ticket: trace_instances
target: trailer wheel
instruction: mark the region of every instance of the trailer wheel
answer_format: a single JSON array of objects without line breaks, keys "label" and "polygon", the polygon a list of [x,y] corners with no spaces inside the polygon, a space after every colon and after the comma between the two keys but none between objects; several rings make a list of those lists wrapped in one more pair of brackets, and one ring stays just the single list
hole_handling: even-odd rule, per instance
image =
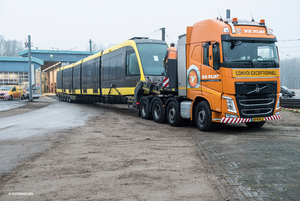
[{"label": "trailer wheel", "polygon": [[195,122],[199,130],[204,131],[210,131],[215,129],[216,127],[216,123],[212,122],[212,116],[210,108],[208,102],[204,101],[202,101],[198,103],[195,111]]},{"label": "trailer wheel", "polygon": [[160,99],[156,99],[153,104],[152,107],[152,116],[154,121],[158,123],[162,123],[166,121],[163,105],[161,100]]},{"label": "trailer wheel", "polygon": [[168,123],[172,126],[177,127],[182,126],[184,122],[182,117],[180,115],[179,105],[176,102],[172,101],[168,104],[167,109],[166,116]]},{"label": "trailer wheel", "polygon": [[141,100],[140,107],[140,115],[141,115],[143,119],[148,119],[148,120],[152,119],[152,115],[150,109],[150,103],[148,98],[144,98]]},{"label": "trailer wheel", "polygon": [[265,123],[265,121],[260,121],[262,122],[246,122],[245,124],[250,128],[261,128]]}]

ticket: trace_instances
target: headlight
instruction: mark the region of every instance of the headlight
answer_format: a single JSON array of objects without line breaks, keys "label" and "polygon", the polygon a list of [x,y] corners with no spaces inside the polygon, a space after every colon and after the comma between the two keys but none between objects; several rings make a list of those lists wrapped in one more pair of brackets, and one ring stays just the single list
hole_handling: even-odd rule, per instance
[{"label": "headlight", "polygon": [[280,96],[279,96],[277,101],[276,110],[279,110],[281,107],[281,93]]},{"label": "headlight", "polygon": [[227,105],[227,110],[230,112],[237,113],[236,107],[235,106],[234,101],[231,97],[223,96],[224,99],[226,99]]}]

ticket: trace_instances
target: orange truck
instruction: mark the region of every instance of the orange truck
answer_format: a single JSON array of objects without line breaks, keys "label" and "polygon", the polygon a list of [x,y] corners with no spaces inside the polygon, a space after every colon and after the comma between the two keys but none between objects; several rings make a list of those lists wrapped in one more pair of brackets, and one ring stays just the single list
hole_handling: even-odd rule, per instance
[{"label": "orange truck", "polygon": [[[160,122],[159,114],[163,114],[171,126],[178,126],[182,124],[184,119],[189,119],[194,121],[200,131],[206,131],[214,130],[218,123],[245,123],[248,127],[255,128],[262,127],[266,121],[280,119],[280,86],[279,63],[278,51],[275,42],[277,41],[271,30],[265,25],[265,21],[261,19],[260,23],[232,18],[234,19],[210,19],[199,22],[190,27],[187,27],[187,33],[179,37],[178,46],[178,60],[174,65],[170,62],[166,77],[169,81],[176,80],[173,90],[178,92],[172,97],[165,97],[155,98],[162,100],[154,102],[148,96],[143,98],[150,101],[140,101],[140,113],[143,118],[149,118],[148,112],[152,110],[152,117],[155,121]],[[144,89],[150,92],[156,92],[145,83]],[[173,71],[177,68],[177,74],[173,75],[168,75],[168,71]],[[158,87],[159,94],[163,94],[164,88],[160,89]],[[145,102],[150,102],[150,106],[146,106]],[[157,109],[162,105],[165,109]]]},{"label": "orange truck", "polygon": [[80,101],[110,103],[127,103],[132,109],[138,109],[141,117],[145,119],[152,119],[158,123],[167,122],[172,126],[182,126],[187,119],[195,123],[201,131],[207,131],[214,130],[218,124],[231,123],[244,123],[249,127],[262,127],[266,121],[280,119],[280,83],[278,50],[276,44],[276,38],[263,20],[259,22],[240,20],[236,18],[230,19],[210,19],[199,22],[188,28],[186,34],[179,36],[177,60],[169,60],[165,68],[162,64],[167,47],[166,41],[135,37],[75,63],[57,70],[57,95],[60,100],[69,102]]},{"label": "orange truck", "polygon": [[281,118],[280,111],[280,87],[279,60],[277,46],[275,45],[276,39],[271,30],[265,24],[265,20],[260,20],[260,23],[232,18],[234,19],[210,19],[199,22],[187,28],[187,33],[179,39],[178,55],[178,72],[182,67],[182,72],[186,71],[187,82],[181,81],[179,76],[179,96],[186,96],[191,100],[190,105],[190,118],[195,120],[196,125],[199,129],[204,131],[211,130],[215,128],[216,123],[244,123],[249,127],[260,127],[264,125],[265,121],[279,119]]}]

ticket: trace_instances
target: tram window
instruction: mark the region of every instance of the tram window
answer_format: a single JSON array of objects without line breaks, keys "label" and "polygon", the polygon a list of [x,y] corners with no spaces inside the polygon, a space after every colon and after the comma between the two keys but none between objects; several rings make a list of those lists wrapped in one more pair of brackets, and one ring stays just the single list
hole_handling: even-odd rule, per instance
[{"label": "tram window", "polygon": [[111,80],[115,80],[116,78],[116,72],[117,72],[116,68],[117,62],[116,57],[114,57],[110,59],[110,78]]},{"label": "tram window", "polygon": [[122,65],[122,55],[118,55],[117,58],[117,79],[121,79],[122,77],[122,68],[123,70]]},{"label": "tram window", "polygon": [[104,79],[102,80],[109,80],[109,72],[110,74],[109,69],[109,59],[105,59],[103,62],[103,77]]},{"label": "tram window", "polygon": [[126,75],[138,75],[140,74],[139,67],[136,54],[134,51],[129,51],[127,52],[126,63]]}]

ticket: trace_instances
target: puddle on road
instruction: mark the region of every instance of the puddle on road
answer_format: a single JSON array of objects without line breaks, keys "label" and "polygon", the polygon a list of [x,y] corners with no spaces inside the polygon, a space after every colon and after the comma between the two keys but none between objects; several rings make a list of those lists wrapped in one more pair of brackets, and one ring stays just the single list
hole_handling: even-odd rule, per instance
[{"label": "puddle on road", "polygon": [[20,107],[24,106],[27,103],[22,101],[21,102],[19,101],[14,101],[2,100],[0,102],[0,111],[4,111]]}]

